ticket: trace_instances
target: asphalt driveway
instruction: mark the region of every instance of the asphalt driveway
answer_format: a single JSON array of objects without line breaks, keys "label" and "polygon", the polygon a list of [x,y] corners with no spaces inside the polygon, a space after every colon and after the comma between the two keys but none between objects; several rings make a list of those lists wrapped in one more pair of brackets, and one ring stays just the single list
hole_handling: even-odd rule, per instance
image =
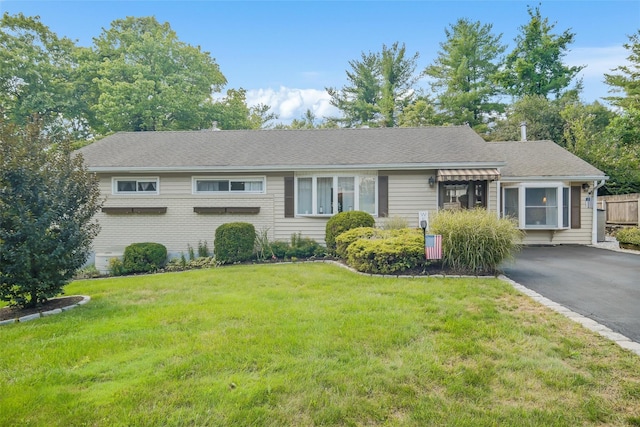
[{"label": "asphalt driveway", "polygon": [[600,323],[640,344],[640,255],[582,246],[551,246],[549,247],[525,247],[517,256],[516,261],[503,265],[505,275],[513,280],[551,300]]}]

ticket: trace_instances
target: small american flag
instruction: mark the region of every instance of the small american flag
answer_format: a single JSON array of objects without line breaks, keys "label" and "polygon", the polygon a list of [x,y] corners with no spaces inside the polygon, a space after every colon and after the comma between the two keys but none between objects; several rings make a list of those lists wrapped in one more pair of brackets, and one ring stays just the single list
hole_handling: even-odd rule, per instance
[{"label": "small american flag", "polygon": [[442,235],[425,235],[425,255],[427,260],[433,260],[442,258]]}]

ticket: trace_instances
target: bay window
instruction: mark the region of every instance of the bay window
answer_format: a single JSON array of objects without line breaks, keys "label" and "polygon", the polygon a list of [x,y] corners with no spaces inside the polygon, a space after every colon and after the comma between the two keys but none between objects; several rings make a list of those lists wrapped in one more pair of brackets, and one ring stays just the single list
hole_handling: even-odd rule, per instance
[{"label": "bay window", "polygon": [[569,187],[559,184],[523,184],[503,188],[503,216],[517,219],[520,229],[560,229],[569,227],[569,218],[570,194]]},{"label": "bay window", "polygon": [[357,210],[364,211],[376,216],[376,175],[355,175],[349,176],[339,175],[319,175],[299,176],[295,179],[296,215],[331,215],[341,212]]}]

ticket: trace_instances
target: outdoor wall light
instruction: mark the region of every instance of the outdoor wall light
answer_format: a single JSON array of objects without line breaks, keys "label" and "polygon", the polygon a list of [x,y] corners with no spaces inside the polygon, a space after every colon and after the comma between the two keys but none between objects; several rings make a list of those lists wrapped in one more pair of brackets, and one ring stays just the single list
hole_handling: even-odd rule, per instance
[{"label": "outdoor wall light", "polygon": [[583,183],[582,186],[582,190],[586,192],[587,191],[588,191],[590,186],[589,185],[588,183]]},{"label": "outdoor wall light", "polygon": [[430,187],[434,187],[435,183],[434,177],[432,176],[430,176],[428,180],[428,183]]}]

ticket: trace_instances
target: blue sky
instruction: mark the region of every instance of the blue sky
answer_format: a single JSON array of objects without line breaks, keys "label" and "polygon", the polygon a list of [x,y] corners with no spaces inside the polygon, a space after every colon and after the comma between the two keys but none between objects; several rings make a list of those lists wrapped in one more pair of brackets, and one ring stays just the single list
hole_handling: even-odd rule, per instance
[{"label": "blue sky", "polygon": [[[419,70],[432,63],[445,37],[444,30],[460,18],[493,25],[494,34],[502,34],[502,42],[512,48],[520,27],[528,23],[527,5],[540,6],[542,15],[556,24],[555,34],[570,28],[577,36],[565,61],[571,65],[587,65],[581,76],[584,82],[583,100],[589,103],[607,95],[608,87],[603,84],[603,74],[624,63],[628,53],[622,46],[640,27],[640,0],[561,1],[529,1],[511,0],[489,1],[237,1],[126,1],[0,0],[0,12],[40,16],[41,21],[60,36],[67,36],[85,47],[116,19],[132,16],[154,16],[161,22],[168,22],[183,42],[200,46],[216,60],[228,81],[226,88],[245,88],[249,104],[262,103],[270,105],[284,123],[302,116],[308,107],[319,117],[337,114],[329,104],[325,88],[345,86],[349,60],[359,59],[362,52],[380,52],[383,44],[405,43],[409,54],[419,52]],[[423,88],[428,89],[428,82],[422,81]]]}]

